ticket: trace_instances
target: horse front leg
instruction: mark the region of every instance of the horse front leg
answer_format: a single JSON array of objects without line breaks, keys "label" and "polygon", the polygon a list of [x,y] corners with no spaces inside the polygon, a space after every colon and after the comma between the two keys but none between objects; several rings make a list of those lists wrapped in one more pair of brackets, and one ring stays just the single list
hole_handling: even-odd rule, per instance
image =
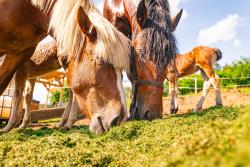
[{"label": "horse front leg", "polygon": [[73,98],[73,93],[71,89],[70,88],[69,95],[69,99],[66,106],[62,116],[59,123],[55,126],[58,128],[60,128],[64,126],[68,120],[72,106]]},{"label": "horse front leg", "polygon": [[73,99],[71,108],[67,122],[63,127],[66,129],[70,129],[74,126],[73,125],[77,120],[77,114],[79,109],[76,97],[73,93]]},{"label": "horse front leg", "polygon": [[36,80],[37,79],[30,79],[25,83],[27,83],[25,91],[25,111],[22,123],[19,128],[20,129],[24,129],[30,124],[31,120],[31,106],[33,95],[34,88]]},{"label": "horse front leg", "polygon": [[14,80],[15,84],[14,93],[12,101],[12,106],[13,106],[11,110],[11,115],[9,120],[7,126],[2,129],[1,128],[1,132],[8,132],[13,128],[14,128],[18,120],[18,117],[21,103],[24,89],[25,85],[25,81],[27,80],[28,76],[28,72],[26,68],[21,67],[16,73],[14,76]]},{"label": "horse front leg", "polygon": [[172,114],[176,114],[178,110],[178,104],[177,100],[178,90],[178,86],[176,77],[173,77],[173,78],[169,80],[169,87],[170,103],[170,113]]}]

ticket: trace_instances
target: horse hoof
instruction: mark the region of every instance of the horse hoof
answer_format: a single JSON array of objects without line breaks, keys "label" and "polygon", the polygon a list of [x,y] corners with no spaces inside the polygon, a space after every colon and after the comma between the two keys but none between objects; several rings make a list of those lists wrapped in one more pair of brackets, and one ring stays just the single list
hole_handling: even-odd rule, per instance
[{"label": "horse hoof", "polygon": [[63,128],[64,125],[60,123],[56,124],[55,128],[59,128],[57,129]]},{"label": "horse hoof", "polygon": [[170,112],[170,114],[175,114],[175,109],[171,109]]},{"label": "horse hoof", "polygon": [[8,133],[11,129],[4,128],[0,130],[0,134]]},{"label": "horse hoof", "polygon": [[215,105],[218,107],[222,107],[224,105],[220,103]]},{"label": "horse hoof", "polygon": [[194,113],[202,111],[202,109],[194,109],[193,112],[196,112]]},{"label": "horse hoof", "polygon": [[7,133],[13,129],[15,124],[14,123],[10,123],[10,121],[8,125],[7,123],[7,126],[0,130],[1,135],[3,133]]},{"label": "horse hoof", "polygon": [[66,130],[70,130],[72,127],[73,126],[65,125],[60,128],[61,129]]},{"label": "horse hoof", "polygon": [[27,128],[29,126],[27,125],[23,125],[23,124],[17,128],[19,129],[17,130],[23,130]]}]

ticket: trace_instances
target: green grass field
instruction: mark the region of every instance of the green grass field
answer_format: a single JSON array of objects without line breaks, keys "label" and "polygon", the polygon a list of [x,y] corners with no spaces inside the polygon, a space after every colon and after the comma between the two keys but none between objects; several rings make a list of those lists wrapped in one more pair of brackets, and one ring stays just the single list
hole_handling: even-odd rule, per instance
[{"label": "green grass field", "polygon": [[184,115],[180,115],[166,116],[164,119],[151,122],[141,121],[137,121],[125,123],[119,127],[114,128],[101,136],[97,136],[91,133],[86,126],[76,127],[69,131],[45,128],[37,130],[29,129],[20,132],[16,131],[0,135],[0,166],[84,166],[151,166],[187,166],[191,167],[200,166],[204,167],[207,166],[223,166],[227,167],[234,166],[250,166],[250,106],[243,106],[236,108],[211,108],[201,113],[192,113]]}]

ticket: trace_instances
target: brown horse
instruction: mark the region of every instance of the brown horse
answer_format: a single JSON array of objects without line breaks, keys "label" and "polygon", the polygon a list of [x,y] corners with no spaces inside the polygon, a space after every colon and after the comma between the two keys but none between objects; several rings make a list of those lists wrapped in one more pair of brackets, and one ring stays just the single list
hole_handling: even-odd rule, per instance
[{"label": "brown horse", "polygon": [[[77,22],[68,24],[68,20],[70,17],[65,20],[65,26],[60,21],[61,27],[56,27],[56,32],[64,31],[64,27],[77,25],[78,24],[80,29],[71,37],[77,39],[78,34],[84,34],[85,39],[83,43],[81,43],[80,48],[75,48],[79,51],[74,54],[71,57],[67,75],[69,84],[74,94],[73,100],[76,99],[80,108],[91,120],[90,129],[96,133],[101,133],[127,119],[125,96],[123,90],[121,79],[121,69],[129,70],[129,65],[130,41],[102,16],[92,4],[81,6],[76,6]],[[63,38],[58,38],[61,44],[67,45],[68,43],[67,39]],[[65,13],[61,13],[59,12],[56,18],[64,17]],[[75,113],[70,111],[70,119],[75,118]],[[60,1],[66,6],[70,5],[69,2]],[[73,31],[68,33],[71,34],[75,32]],[[61,11],[63,10],[57,9],[57,10]],[[62,21],[64,19],[58,19]]]},{"label": "brown horse", "polygon": [[[127,118],[125,98],[122,86],[120,73],[122,69],[129,70],[129,64],[130,42],[123,34],[116,30],[114,26],[105,19],[88,0],[70,0],[66,1],[48,0],[34,0],[30,1],[22,0],[0,0],[0,7],[2,15],[8,15],[9,21],[0,21],[1,28],[4,27],[5,32],[15,32],[13,27],[8,30],[9,22],[17,28],[22,20],[27,20],[24,27],[20,27],[18,34],[12,34],[12,39],[8,36],[0,35],[0,51],[8,55],[1,70],[10,76],[14,73],[18,66],[30,57],[37,43],[46,33],[49,26],[51,34],[56,40],[60,47],[66,50],[69,55],[70,62],[67,75],[69,84],[74,94],[74,99],[77,99],[80,108],[85,114],[91,118],[91,122],[90,129],[96,133],[101,133],[107,130],[112,126],[117,125]],[[4,76],[0,83],[0,87],[4,86],[4,82],[9,82],[7,77],[0,72],[0,77]],[[24,49],[25,47],[27,52],[18,52],[17,45]],[[28,47],[23,43],[24,41],[33,47]],[[70,118],[74,117],[74,112],[70,112]],[[5,10],[8,9],[8,14],[4,13]],[[10,10],[17,14],[11,14]],[[30,40],[36,41],[31,44]],[[10,68],[6,69],[8,63]],[[1,47],[3,42],[5,47]],[[42,29],[41,34],[38,30]],[[17,66],[13,64],[18,62]],[[22,11],[26,11],[25,15]],[[14,57],[15,61],[11,61]],[[12,49],[12,52],[7,52]]]},{"label": "brown horse", "polygon": [[131,66],[129,77],[133,84],[133,101],[132,99],[130,118],[143,119],[151,120],[162,117],[162,112],[163,108],[162,104],[163,84],[166,74],[166,70],[170,62],[175,56],[177,52],[177,48],[175,38],[172,32],[174,31],[182,15],[182,11],[175,17],[171,19],[169,11],[169,4],[167,0],[105,0],[103,13],[106,18],[122,32],[129,37],[132,37]]},{"label": "brown horse", "polygon": [[195,108],[194,109],[195,112],[200,110],[202,109],[202,105],[209,91],[211,84],[212,84],[215,90],[216,94],[216,105],[221,107],[222,103],[222,102],[220,90],[220,81],[219,76],[215,74],[215,72],[213,68],[214,64],[222,58],[222,53],[219,49],[211,48],[204,46],[198,46],[200,47],[195,47],[191,52],[184,54],[178,54],[175,59],[168,68],[167,71],[167,78],[169,81],[169,92],[171,100],[170,109],[171,113],[177,113],[178,109],[177,99],[178,85],[178,78],[184,77],[192,74],[200,70],[204,81],[202,95]]},{"label": "brown horse", "polygon": [[[38,77],[45,75],[51,72],[59,69],[62,67],[66,70],[68,63],[68,56],[62,52],[60,53],[58,48],[55,42],[50,43],[45,45],[40,45],[36,48],[35,52],[29,61],[27,61],[24,65],[19,68],[14,76],[14,80],[15,84],[13,97],[12,101],[12,105],[11,116],[6,127],[0,131],[7,132],[10,130],[16,125],[18,118],[18,113],[21,103],[23,95],[24,87],[25,89],[25,112],[22,123],[20,127],[21,129],[26,128],[29,124],[31,120],[30,109],[31,111],[31,104],[35,83]],[[71,101],[68,103],[70,106],[66,107],[71,109]],[[26,83],[26,89],[25,86],[25,81]]]},{"label": "brown horse", "polygon": [[5,60],[0,70],[0,95],[1,95],[9,83],[17,69],[28,60],[29,60],[33,53],[39,41],[44,38],[47,34],[49,20],[50,10],[45,14],[34,5],[33,1],[23,0],[0,0],[0,16],[1,14],[0,23],[0,55],[6,55]]}]

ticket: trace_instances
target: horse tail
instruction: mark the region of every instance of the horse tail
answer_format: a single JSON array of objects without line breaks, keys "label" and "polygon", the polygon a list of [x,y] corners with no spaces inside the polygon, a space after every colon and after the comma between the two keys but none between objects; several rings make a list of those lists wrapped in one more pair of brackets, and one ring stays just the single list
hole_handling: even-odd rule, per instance
[{"label": "horse tail", "polygon": [[214,50],[217,57],[216,61],[219,61],[222,57],[222,53],[220,49],[215,48]]}]

